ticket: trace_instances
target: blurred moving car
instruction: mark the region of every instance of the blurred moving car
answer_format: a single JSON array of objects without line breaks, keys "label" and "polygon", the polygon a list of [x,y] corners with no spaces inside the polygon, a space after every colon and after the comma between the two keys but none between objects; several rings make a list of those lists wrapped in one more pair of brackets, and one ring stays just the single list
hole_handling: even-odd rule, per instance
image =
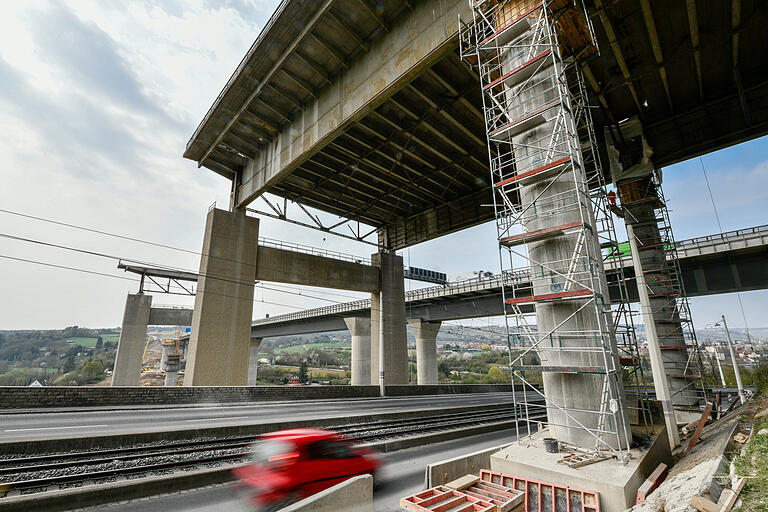
[{"label": "blurred moving car", "polygon": [[245,491],[249,502],[259,510],[276,510],[328,488],[356,475],[371,474],[375,478],[377,470],[382,466],[382,459],[372,450],[354,446],[351,440],[336,432],[315,428],[296,428],[262,435],[254,445],[252,453],[249,457],[254,463],[234,469],[233,473],[239,480],[238,486]]}]

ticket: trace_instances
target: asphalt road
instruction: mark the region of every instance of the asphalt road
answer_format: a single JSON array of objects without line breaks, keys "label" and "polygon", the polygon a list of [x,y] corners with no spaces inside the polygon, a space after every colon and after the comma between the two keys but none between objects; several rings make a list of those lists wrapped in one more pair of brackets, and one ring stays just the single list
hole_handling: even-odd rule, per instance
[{"label": "asphalt road", "polygon": [[314,401],[268,402],[244,404],[227,404],[187,407],[117,408],[95,408],[72,411],[41,411],[20,413],[0,413],[0,442],[24,441],[44,439],[56,439],[97,435],[122,434],[186,429],[191,428],[254,424],[293,420],[334,418],[416,410],[433,410],[437,412],[447,408],[488,404],[513,403],[511,393],[490,393],[486,394],[441,395],[432,396]]},{"label": "asphalt road", "polygon": [[[381,475],[381,483],[374,493],[375,507],[376,512],[390,512],[401,511],[399,504],[400,498],[413,494],[423,489],[425,469],[426,464],[432,463],[503,444],[514,440],[514,431],[502,431],[461,439],[412,448],[384,455],[387,464]],[[101,511],[110,512],[222,512],[245,512],[250,510],[244,501],[227,485],[217,485],[177,493],[140,499],[107,506],[104,505],[80,510],[91,512]]]}]

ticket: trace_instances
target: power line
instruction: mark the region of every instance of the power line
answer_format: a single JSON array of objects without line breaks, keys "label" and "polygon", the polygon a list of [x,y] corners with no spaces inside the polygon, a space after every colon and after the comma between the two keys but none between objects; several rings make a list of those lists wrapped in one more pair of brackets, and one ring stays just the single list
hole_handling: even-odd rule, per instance
[{"label": "power line", "polygon": [[[138,279],[104,273],[87,269],[72,267],[34,260],[16,257],[0,254],[0,258],[21,262],[39,265],[54,268],[79,272],[94,275],[135,282],[140,282],[140,280]],[[296,309],[305,309],[301,307],[257,299],[253,299],[252,302],[257,302]],[[212,292],[205,292],[212,295],[238,299],[241,298],[240,297]]]},{"label": "power line", "polygon": [[[206,256],[205,253],[150,241],[142,239],[68,223],[63,222],[5,209],[0,209],[0,213],[4,213],[75,229],[149,245],[178,251],[199,256]],[[71,250],[68,247],[24,238],[11,235],[0,235],[9,238],[32,243],[37,243],[59,248]],[[151,263],[125,258],[120,258],[126,261],[159,267],[171,270],[190,272],[194,271],[158,264]],[[312,293],[318,293],[332,295],[349,298],[357,298],[352,296],[317,290]],[[113,258],[113,256],[86,250],[80,250],[80,252],[86,252],[90,255]],[[216,257],[217,259],[236,263],[243,263],[240,261],[226,258]]]},{"label": "power line", "polygon": [[[703,162],[702,156],[699,158],[700,163],[707,187],[713,208],[719,230],[720,233],[723,233],[723,229],[721,223],[708,178]],[[737,291],[737,298],[745,325],[746,334],[748,343],[751,344],[751,339],[748,325],[743,304],[741,297],[741,293]]]},{"label": "power line", "polygon": [[[148,265],[175,271],[195,273],[192,270],[175,267],[113,255],[49,242],[22,237],[5,233],[0,233],[0,237],[56,248],[119,261],[126,261]],[[343,302],[316,296],[282,290],[275,288],[268,288],[263,285],[255,286],[256,287],[283,293],[306,297],[338,304]],[[205,274],[198,274],[199,277],[227,282],[240,285],[249,286],[253,285],[253,282],[241,281]]]}]

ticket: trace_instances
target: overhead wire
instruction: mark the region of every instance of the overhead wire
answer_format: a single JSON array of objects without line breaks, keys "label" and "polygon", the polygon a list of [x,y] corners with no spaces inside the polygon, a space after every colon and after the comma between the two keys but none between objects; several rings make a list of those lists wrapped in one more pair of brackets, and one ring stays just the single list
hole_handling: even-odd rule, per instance
[{"label": "overhead wire", "polygon": [[[716,205],[705,168],[702,157],[699,157],[700,163],[707,187],[718,227],[720,233],[724,233]],[[741,296],[741,292],[737,291],[736,293],[742,316],[744,322],[748,344],[751,344],[751,338],[748,324],[742,300]]]}]

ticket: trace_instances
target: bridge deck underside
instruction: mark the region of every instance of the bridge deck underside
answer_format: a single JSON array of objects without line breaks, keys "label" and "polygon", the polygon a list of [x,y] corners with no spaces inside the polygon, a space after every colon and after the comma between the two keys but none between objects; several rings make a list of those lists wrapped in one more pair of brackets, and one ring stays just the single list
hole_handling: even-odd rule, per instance
[{"label": "bridge deck underside", "polygon": [[[296,165],[262,190],[377,227],[384,227],[379,242],[391,248],[401,248],[493,219],[479,81],[474,73],[460,61],[455,46],[430,65],[413,73],[409,82],[386,92],[387,97]],[[587,2],[602,53],[586,63],[585,74],[596,108],[592,115],[600,138],[604,127],[636,115],[642,122],[657,165],[664,166],[768,133],[768,68],[762,61],[768,45],[768,11],[761,0],[735,0],[731,2],[643,0],[592,0]],[[334,0],[323,2],[289,1],[274,23],[287,25],[282,35],[255,45],[256,65],[238,74],[191,140],[185,156],[233,180],[280,131],[293,130],[300,113],[323,89],[344,78],[344,71],[354,59],[366,59],[367,49],[386,37],[393,24],[407,23],[416,2],[378,2],[375,10],[367,0]],[[270,64],[280,71],[266,74]]]}]

